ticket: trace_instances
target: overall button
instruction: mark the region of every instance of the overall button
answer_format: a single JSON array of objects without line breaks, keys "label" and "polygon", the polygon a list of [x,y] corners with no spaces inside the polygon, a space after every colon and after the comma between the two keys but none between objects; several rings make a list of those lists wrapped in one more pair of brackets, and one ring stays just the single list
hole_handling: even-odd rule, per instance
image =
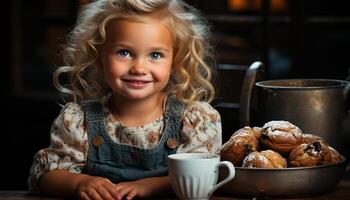
[{"label": "overall button", "polygon": [[167,145],[170,149],[174,149],[178,146],[178,142],[176,138],[169,138],[167,141]]},{"label": "overall button", "polygon": [[101,137],[103,136],[96,135],[98,136],[94,136],[92,140],[92,144],[97,148],[103,144],[104,142],[103,138]]}]

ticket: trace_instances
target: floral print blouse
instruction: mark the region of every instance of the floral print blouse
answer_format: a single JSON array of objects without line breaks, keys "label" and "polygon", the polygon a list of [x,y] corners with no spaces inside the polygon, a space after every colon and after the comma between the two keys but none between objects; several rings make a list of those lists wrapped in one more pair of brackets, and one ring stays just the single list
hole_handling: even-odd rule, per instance
[{"label": "floral print blouse", "polygon": [[[34,157],[34,161],[30,170],[30,175],[28,181],[28,185],[31,190],[36,189],[37,183],[43,173],[56,169],[63,169],[68,170],[73,173],[81,173],[86,165],[88,145],[87,133],[84,124],[84,113],[79,104],[70,102],[63,107],[58,117],[54,121],[50,133],[50,138],[51,142],[50,146],[37,152]],[[177,153],[190,152],[208,152],[219,153],[222,145],[221,121],[219,113],[207,103],[198,101],[190,105],[185,108],[181,133],[184,143],[178,145]],[[107,131],[112,140],[118,143],[126,144],[136,146],[142,148],[152,148],[156,146],[161,137],[163,126],[163,116],[156,120],[143,126],[137,127],[128,127],[124,126],[112,115],[107,106],[108,98],[100,100],[104,106],[104,111],[106,114],[106,123]]]}]

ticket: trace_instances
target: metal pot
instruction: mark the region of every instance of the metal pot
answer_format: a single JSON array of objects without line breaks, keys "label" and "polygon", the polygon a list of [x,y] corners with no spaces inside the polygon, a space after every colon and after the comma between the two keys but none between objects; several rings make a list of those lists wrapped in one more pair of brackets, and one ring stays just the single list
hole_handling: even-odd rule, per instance
[{"label": "metal pot", "polygon": [[[271,120],[286,120],[296,125],[305,133],[311,133],[323,137],[325,141],[338,150],[342,140],[341,132],[343,120],[347,110],[346,98],[349,96],[350,82],[341,80],[325,79],[295,79],[260,81],[256,82],[259,78],[259,74],[263,68],[263,64],[259,62],[254,62],[247,72],[242,90],[240,105],[240,120],[242,127],[246,125],[253,126],[261,126],[265,123]],[[305,167],[274,169],[253,168],[235,167],[236,171],[235,178],[221,188],[222,192],[232,195],[251,197],[282,197],[286,198],[294,197],[309,196],[326,192],[332,190],[350,169],[344,156],[342,162],[335,164],[310,167]],[[225,169],[221,169],[220,174],[220,178],[225,177],[226,173]],[[255,105],[255,109],[250,109],[251,105]],[[250,97],[254,95],[252,103]]]},{"label": "metal pot", "polygon": [[[309,133],[321,136],[328,143],[344,154],[346,150],[344,142],[344,134],[350,136],[350,133],[342,133],[343,127],[343,122],[347,113],[347,103],[346,99],[349,95],[350,85],[350,81],[329,79],[294,79],[276,80],[260,81],[255,83],[256,79],[256,74],[261,66],[262,68],[262,63],[256,63],[248,70],[244,85],[248,85],[242,89],[240,114],[242,126],[248,125],[253,126],[261,126],[265,123],[272,120],[286,120],[296,125],[305,133]],[[252,121],[250,115],[251,94],[254,86],[256,93],[256,110],[252,110]]]},{"label": "metal pot", "polygon": [[[226,194],[235,196],[256,197],[279,197],[288,198],[295,197],[310,196],[327,192],[333,190],[341,179],[344,177],[348,170],[345,158],[344,157],[342,162],[337,164],[316,166],[312,167],[285,168],[281,169],[273,169],[253,168],[235,167],[236,173],[234,179],[222,187],[220,191]],[[228,172],[223,168],[220,172],[220,179],[224,178]]]}]

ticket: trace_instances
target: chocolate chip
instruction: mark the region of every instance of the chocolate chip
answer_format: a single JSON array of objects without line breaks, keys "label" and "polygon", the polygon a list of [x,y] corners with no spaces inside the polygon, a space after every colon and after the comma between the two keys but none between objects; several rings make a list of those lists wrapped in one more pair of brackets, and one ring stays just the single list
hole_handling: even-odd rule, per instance
[{"label": "chocolate chip", "polygon": [[313,143],[309,144],[308,144],[306,148],[305,147],[304,152],[309,153],[307,154],[312,155],[312,151],[315,150],[315,145],[314,147]]},{"label": "chocolate chip", "polygon": [[313,143],[313,147],[314,146],[316,151],[318,152],[321,151],[321,143],[318,141],[317,141]]},{"label": "chocolate chip", "polygon": [[269,138],[267,135],[263,134],[262,133],[261,139],[264,140],[270,139]]}]

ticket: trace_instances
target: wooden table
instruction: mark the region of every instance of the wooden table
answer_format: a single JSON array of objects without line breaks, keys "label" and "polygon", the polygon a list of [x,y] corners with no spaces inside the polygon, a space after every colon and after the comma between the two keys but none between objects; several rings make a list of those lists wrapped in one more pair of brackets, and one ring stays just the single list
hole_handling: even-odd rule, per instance
[{"label": "wooden table", "polygon": [[[311,197],[293,198],[283,199],[286,200],[311,200],[315,199],[320,200],[341,200],[350,199],[350,174],[349,172],[345,178],[340,182],[334,190],[328,193],[316,196]],[[0,200],[62,200],[62,199],[46,197],[28,193],[27,191],[0,191]],[[213,200],[246,200],[250,198],[227,197],[224,196],[220,194],[214,194],[214,196],[210,199]],[[175,200],[175,198],[170,198],[171,200]],[[167,199],[163,199],[161,200],[165,200]]]}]

